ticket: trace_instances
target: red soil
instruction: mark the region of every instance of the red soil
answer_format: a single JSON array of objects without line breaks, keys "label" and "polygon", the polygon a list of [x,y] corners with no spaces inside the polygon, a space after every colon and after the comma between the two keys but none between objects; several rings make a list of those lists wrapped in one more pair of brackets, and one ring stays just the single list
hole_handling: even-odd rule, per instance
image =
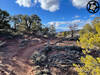
[{"label": "red soil", "polygon": [[[47,42],[47,40],[43,39],[42,38],[41,42],[35,42],[34,44],[30,44],[30,43],[26,46],[23,48],[19,48],[19,46],[21,39],[16,39],[18,40],[12,39],[14,40],[6,40],[7,48],[8,48],[8,52],[4,57],[0,56],[1,60],[0,58],[0,61],[4,61],[2,62],[3,66],[3,69],[5,69],[3,70],[8,69],[8,71],[12,71],[13,70],[16,74],[17,75],[34,75],[34,73],[32,71],[33,67],[32,62],[30,59],[30,58],[34,51],[41,49],[43,49],[45,45]],[[59,40],[51,40],[52,45],[53,44],[57,41]],[[71,42],[67,41],[67,46],[69,43],[69,45],[73,43],[74,42]],[[64,43],[66,43],[65,41]]]}]

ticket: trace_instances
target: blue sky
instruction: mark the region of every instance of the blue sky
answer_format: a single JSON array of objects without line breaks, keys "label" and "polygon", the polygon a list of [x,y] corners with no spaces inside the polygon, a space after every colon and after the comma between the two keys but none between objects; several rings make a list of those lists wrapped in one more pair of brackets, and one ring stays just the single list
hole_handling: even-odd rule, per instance
[{"label": "blue sky", "polygon": [[[87,23],[90,23],[95,17],[100,16],[100,10],[98,13],[94,14],[89,13],[86,9],[86,5],[89,0],[0,0],[0,8],[7,11],[12,15],[23,14],[29,14],[27,15],[37,14],[42,20],[42,24],[46,25],[44,26],[50,26],[48,25],[54,24],[58,32],[59,31],[63,31],[68,30],[68,26],[74,24],[78,24],[80,29],[81,28],[82,28],[83,25]],[[100,4],[100,1],[99,2]]]}]

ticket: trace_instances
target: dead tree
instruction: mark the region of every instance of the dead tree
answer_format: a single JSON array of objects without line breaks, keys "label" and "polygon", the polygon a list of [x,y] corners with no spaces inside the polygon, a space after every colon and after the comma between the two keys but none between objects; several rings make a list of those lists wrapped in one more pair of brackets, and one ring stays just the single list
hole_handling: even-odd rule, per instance
[{"label": "dead tree", "polygon": [[78,25],[76,24],[72,25],[70,25],[69,28],[71,32],[71,37],[73,38],[74,37],[74,33],[76,29],[77,31]]}]

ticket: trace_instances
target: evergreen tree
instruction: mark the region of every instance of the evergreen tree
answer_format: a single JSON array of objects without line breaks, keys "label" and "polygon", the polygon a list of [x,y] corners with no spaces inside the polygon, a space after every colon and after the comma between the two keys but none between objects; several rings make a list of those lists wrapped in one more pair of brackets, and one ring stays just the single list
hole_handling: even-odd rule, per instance
[{"label": "evergreen tree", "polygon": [[20,25],[22,21],[22,17],[21,19],[22,15],[16,15],[11,17],[11,21],[14,25],[13,29],[16,31],[17,30],[19,29],[17,28],[19,24]]},{"label": "evergreen tree", "polygon": [[10,27],[9,22],[9,17],[10,19],[9,14],[9,13],[0,9],[0,29],[9,29]]},{"label": "evergreen tree", "polygon": [[48,34],[49,38],[51,38],[55,37],[56,34],[56,30],[54,25],[50,25],[49,29],[49,33]]}]

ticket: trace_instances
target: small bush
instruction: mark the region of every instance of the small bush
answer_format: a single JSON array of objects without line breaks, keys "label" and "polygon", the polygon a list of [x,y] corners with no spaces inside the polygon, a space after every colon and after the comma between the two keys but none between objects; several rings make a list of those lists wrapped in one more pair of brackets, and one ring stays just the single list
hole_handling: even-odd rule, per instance
[{"label": "small bush", "polygon": [[84,62],[84,65],[82,66],[74,64],[74,66],[75,66],[77,71],[79,74],[80,75],[100,75],[100,57],[98,58],[96,58],[96,59],[89,55],[86,55],[85,59],[84,57],[80,57],[82,58],[80,59],[83,64]]}]

